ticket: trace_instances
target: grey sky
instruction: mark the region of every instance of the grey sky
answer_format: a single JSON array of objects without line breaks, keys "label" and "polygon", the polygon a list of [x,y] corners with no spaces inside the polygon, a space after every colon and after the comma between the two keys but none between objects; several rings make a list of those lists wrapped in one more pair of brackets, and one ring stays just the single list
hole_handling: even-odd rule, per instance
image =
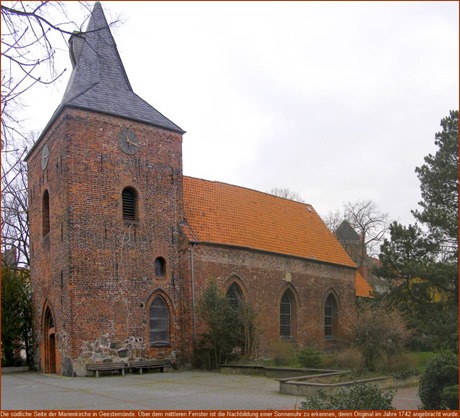
[{"label": "grey sky", "polygon": [[[404,223],[413,222],[410,210],[415,209],[420,198],[419,185],[414,169],[423,163],[423,156],[435,151],[434,134],[440,130],[439,122],[450,110],[458,108],[459,76],[458,2],[101,2],[109,20],[121,17],[125,20],[113,33],[133,89],[137,94],[186,131],[183,144],[184,174],[266,191],[274,187],[287,187],[297,192],[322,215],[340,208],[344,202],[372,198],[382,210]],[[62,65],[69,67],[66,78],[46,90],[47,106],[40,105],[40,95],[30,100],[31,128],[42,129],[61,99],[70,73],[70,62],[64,53]]]}]

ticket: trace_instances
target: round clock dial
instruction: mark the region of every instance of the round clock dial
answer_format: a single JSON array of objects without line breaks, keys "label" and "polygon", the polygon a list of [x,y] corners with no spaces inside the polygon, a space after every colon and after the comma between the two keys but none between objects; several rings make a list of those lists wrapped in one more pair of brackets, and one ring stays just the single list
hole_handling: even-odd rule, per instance
[{"label": "round clock dial", "polygon": [[48,164],[49,158],[49,150],[48,145],[45,145],[43,149],[42,148],[42,153],[41,166],[42,170],[45,170]]},{"label": "round clock dial", "polygon": [[121,130],[118,139],[119,146],[122,151],[128,155],[132,155],[136,153],[139,149],[140,143],[135,133],[129,129],[126,128]]}]

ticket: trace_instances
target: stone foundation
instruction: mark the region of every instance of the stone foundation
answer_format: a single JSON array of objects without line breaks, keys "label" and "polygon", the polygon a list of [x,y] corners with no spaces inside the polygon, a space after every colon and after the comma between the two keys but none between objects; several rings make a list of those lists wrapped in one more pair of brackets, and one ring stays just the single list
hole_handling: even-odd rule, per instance
[{"label": "stone foundation", "polygon": [[86,342],[81,347],[82,351],[79,357],[73,363],[73,371],[72,375],[83,376],[87,374],[85,366],[90,363],[111,362],[127,362],[145,357],[145,343],[143,338],[131,336],[124,341],[112,341],[109,334],[104,334],[94,341]]}]

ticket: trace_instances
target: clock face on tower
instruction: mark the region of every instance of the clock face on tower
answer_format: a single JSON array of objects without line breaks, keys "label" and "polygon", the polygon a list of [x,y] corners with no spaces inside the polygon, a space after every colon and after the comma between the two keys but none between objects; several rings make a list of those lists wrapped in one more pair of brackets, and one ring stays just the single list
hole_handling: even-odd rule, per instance
[{"label": "clock face on tower", "polygon": [[49,150],[48,145],[45,145],[43,149],[42,148],[42,153],[41,166],[42,170],[45,170],[48,164],[49,158]]},{"label": "clock face on tower", "polygon": [[125,128],[120,131],[118,138],[119,148],[126,154],[131,155],[135,154],[139,149],[140,143],[135,133],[127,128]]}]

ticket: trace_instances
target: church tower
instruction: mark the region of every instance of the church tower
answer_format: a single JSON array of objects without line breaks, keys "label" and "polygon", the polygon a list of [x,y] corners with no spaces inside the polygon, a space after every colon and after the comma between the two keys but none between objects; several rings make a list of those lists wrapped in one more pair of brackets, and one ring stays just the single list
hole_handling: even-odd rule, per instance
[{"label": "church tower", "polygon": [[70,40],[70,54],[73,70],[61,103],[28,155],[31,259],[36,364],[41,371],[66,375],[86,375],[85,364],[99,361],[124,361],[137,358],[163,358],[173,355],[180,347],[181,324],[180,319],[182,292],[179,268],[179,224],[183,217],[182,190],[182,140],[183,130],[152,107],[133,92],[100,3],[95,3],[86,32],[74,34]]}]

